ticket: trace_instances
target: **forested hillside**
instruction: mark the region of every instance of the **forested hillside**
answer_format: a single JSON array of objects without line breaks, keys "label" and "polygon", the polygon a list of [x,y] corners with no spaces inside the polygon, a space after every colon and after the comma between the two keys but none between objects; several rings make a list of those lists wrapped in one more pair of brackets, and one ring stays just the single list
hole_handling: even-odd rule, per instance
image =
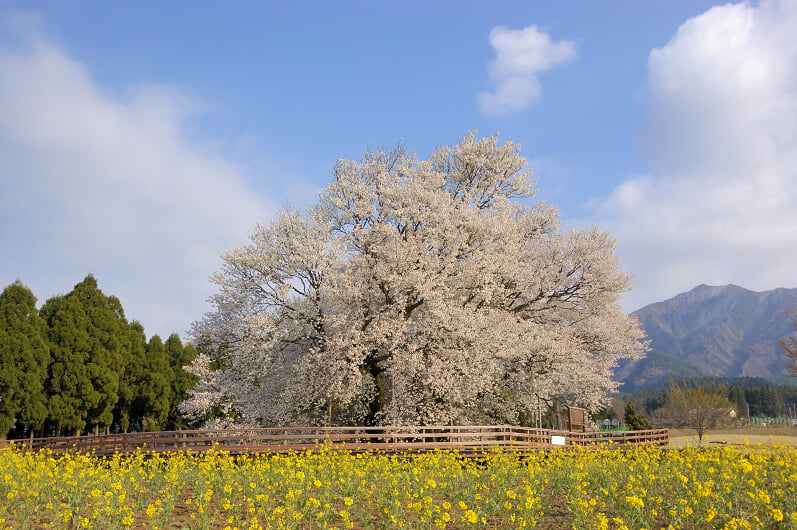
[{"label": "forested hillside", "polygon": [[183,344],[177,334],[170,335],[165,342],[157,334],[147,339],[143,326],[137,321],[128,322],[118,297],[104,295],[93,276],[89,275],[68,294],[52,297],[38,310],[33,292],[18,280],[5,288],[0,296],[0,437],[20,438],[33,436],[74,435],[91,432],[126,432],[130,430],[154,430],[183,427],[183,420],[177,408],[195,383],[195,377],[183,369],[197,356],[194,347]]},{"label": "forested hillside", "polygon": [[[687,389],[701,387],[721,389],[735,408],[740,418],[765,417],[794,417],[797,407],[797,392],[794,388],[783,385],[775,385],[763,378],[753,377],[703,377],[682,378],[673,380],[681,387]],[[661,384],[636,391],[626,396],[626,400],[640,404],[645,413],[655,415],[655,412],[665,406],[670,381]]]},{"label": "forested hillside", "polygon": [[642,360],[621,364],[617,371],[618,380],[623,382],[620,388],[620,392],[629,393],[666,382],[672,379],[678,379],[690,377],[698,377],[704,375],[697,367],[687,361],[682,360],[672,355],[660,351],[652,350]]}]

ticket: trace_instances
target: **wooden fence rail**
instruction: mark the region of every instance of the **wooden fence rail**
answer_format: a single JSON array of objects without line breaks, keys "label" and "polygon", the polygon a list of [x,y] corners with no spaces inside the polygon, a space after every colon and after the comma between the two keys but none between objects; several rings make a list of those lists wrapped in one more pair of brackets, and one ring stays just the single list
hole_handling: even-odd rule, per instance
[{"label": "wooden fence rail", "polygon": [[55,454],[67,452],[91,452],[97,455],[134,452],[138,450],[157,452],[183,451],[202,452],[212,448],[238,454],[257,452],[281,452],[313,449],[325,444],[352,451],[418,452],[439,449],[457,450],[464,454],[473,454],[496,449],[522,451],[555,448],[591,447],[611,444],[621,447],[640,444],[667,445],[669,441],[668,429],[637,431],[591,432],[572,432],[504,425],[488,426],[423,426],[369,427],[300,427],[278,428],[241,428],[217,430],[190,430],[69,437],[41,438],[13,441],[14,446],[34,450],[49,449]]}]

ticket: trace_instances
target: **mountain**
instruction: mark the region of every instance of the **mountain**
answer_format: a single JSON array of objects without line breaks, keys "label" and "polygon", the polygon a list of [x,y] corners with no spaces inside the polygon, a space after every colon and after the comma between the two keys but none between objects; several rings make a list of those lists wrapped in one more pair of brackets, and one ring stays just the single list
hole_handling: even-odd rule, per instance
[{"label": "mountain", "polygon": [[[648,305],[633,313],[638,319],[650,342],[651,351],[662,352],[687,363],[707,376],[739,376],[762,377],[778,382],[787,382],[784,353],[776,341],[795,332],[794,327],[784,309],[797,306],[797,289],[780,288],[763,292],[754,292],[735,285],[715,286],[700,285],[692,290],[665,301]],[[642,360],[622,366],[617,372],[617,378],[625,383],[623,390],[642,387],[636,382],[640,379],[660,379],[653,384],[669,378],[662,373],[662,364],[683,372],[684,366],[672,366],[672,361],[655,355],[652,360]]]}]

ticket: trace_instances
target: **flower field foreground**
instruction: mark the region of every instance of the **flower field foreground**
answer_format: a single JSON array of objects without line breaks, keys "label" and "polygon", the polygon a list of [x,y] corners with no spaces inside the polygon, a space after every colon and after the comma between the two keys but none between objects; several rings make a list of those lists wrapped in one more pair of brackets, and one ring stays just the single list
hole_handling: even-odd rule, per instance
[{"label": "flower field foreground", "polygon": [[239,456],[213,451],[203,455],[142,453],[106,458],[77,454],[55,458],[45,453],[27,453],[11,448],[0,449],[0,525],[4,528],[392,528],[520,528],[534,526],[588,528],[797,528],[797,450],[789,446],[748,446],[711,449],[693,448],[671,450],[646,447],[623,451],[607,449],[540,452],[524,456],[498,452],[479,459],[466,459],[448,451],[412,456],[357,454],[325,448],[304,453]]}]

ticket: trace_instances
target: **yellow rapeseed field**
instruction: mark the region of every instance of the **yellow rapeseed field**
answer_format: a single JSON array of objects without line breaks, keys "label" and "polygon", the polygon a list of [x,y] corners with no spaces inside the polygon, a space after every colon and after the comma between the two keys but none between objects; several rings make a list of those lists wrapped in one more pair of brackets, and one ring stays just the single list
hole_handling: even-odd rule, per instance
[{"label": "yellow rapeseed field", "polygon": [[217,451],[196,455],[139,453],[108,458],[77,454],[58,457],[10,448],[0,449],[0,528],[195,528],[199,529],[318,528],[521,528],[539,526],[546,528],[797,528],[797,450],[789,446],[743,446],[738,447],[667,449],[641,447],[630,450],[586,449],[548,451],[529,454],[493,453],[481,458],[463,458],[451,451],[410,456],[379,454],[357,454],[325,447],[301,453],[237,456]]}]

